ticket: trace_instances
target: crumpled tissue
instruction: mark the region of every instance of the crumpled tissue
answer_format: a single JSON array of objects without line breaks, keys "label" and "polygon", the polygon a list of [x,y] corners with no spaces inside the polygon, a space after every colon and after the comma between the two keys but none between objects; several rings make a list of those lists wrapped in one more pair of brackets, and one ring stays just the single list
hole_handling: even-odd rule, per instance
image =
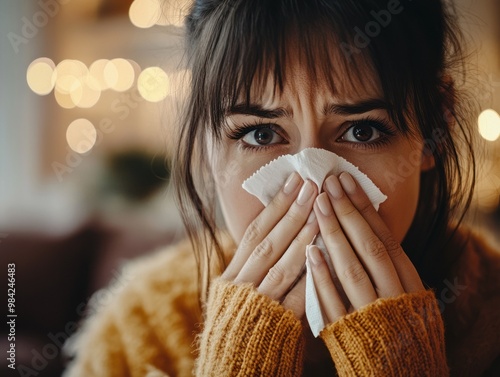
[{"label": "crumpled tissue", "polygon": [[[332,152],[317,148],[307,148],[294,155],[284,155],[268,163],[243,182],[242,186],[246,191],[255,196],[266,206],[270,203],[272,199],[283,186],[286,180],[295,170],[304,180],[309,179],[317,185],[320,192],[324,181],[329,175],[338,175],[345,171],[351,174],[363,189],[377,211],[379,207],[387,198],[373,182],[352,163]],[[306,315],[313,334],[317,337],[326,324],[324,314],[320,306],[309,263],[306,258]],[[329,267],[332,277],[336,276],[331,260],[320,234],[312,242],[320,248]]]}]

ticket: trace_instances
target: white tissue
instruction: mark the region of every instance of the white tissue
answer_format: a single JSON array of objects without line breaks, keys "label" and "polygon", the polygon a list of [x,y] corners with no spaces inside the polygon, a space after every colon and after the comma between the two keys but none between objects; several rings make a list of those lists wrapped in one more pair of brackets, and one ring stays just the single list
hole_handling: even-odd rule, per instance
[{"label": "white tissue", "polygon": [[[307,148],[294,155],[284,155],[268,163],[243,182],[242,188],[255,196],[266,206],[271,202],[272,198],[276,195],[292,172],[297,171],[304,180],[308,179],[314,182],[320,191],[326,177],[333,174],[337,176],[344,171],[350,173],[364,190],[376,210],[387,198],[370,179],[355,166],[343,158],[327,150],[315,148]],[[317,296],[308,261],[306,259],[306,314],[311,330],[316,338],[326,324]],[[331,275],[335,278],[335,273],[328,253],[320,234],[314,239],[314,244],[319,247],[330,269]]]}]

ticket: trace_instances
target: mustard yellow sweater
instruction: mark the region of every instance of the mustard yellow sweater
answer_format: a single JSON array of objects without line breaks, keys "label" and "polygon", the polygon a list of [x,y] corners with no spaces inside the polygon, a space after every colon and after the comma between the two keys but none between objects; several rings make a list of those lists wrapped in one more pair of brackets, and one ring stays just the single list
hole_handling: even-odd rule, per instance
[{"label": "mustard yellow sweater", "polygon": [[[131,263],[118,287],[108,287],[110,300],[86,321],[78,334],[66,346],[66,352],[76,355],[66,371],[65,377],[88,376],[303,376],[449,376],[481,376],[500,356],[500,254],[475,235],[467,240],[466,247],[447,280],[448,289],[437,301],[433,291],[402,295],[391,299],[380,299],[328,326],[321,333],[321,340],[306,341],[310,332],[290,311],[286,311],[279,303],[257,293],[251,285],[234,285],[216,278],[212,283],[204,315],[200,311],[197,298],[196,262],[187,241]],[[225,248],[230,256],[235,246],[227,240]]]}]

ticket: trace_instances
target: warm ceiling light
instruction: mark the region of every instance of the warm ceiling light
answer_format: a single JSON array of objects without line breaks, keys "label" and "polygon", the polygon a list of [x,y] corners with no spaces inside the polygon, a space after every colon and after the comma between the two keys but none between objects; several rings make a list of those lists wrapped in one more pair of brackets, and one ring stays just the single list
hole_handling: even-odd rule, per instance
[{"label": "warm ceiling light", "polygon": [[491,141],[496,141],[500,136],[500,118],[499,114],[495,111],[491,109],[487,109],[480,114],[478,118],[478,126],[480,135],[486,140]]},{"label": "warm ceiling light", "polygon": [[56,76],[54,72],[55,66],[54,62],[51,59],[43,57],[44,58],[39,58],[33,61],[28,67],[26,77],[28,85],[33,92],[39,95],[45,95],[50,93],[53,89],[55,85],[56,80]]},{"label": "warm ceiling light", "polygon": [[82,118],[74,120],[68,127],[66,134],[66,139],[69,146],[72,150],[76,152],[81,154],[86,153],[91,150],[94,146],[96,142],[97,138],[97,134],[96,130],[94,126],[89,120]]},{"label": "warm ceiling light", "polygon": [[161,5],[159,0],[135,0],[131,5],[129,9],[129,17],[133,25],[140,28],[148,28],[154,26],[160,18],[161,10]]},{"label": "warm ceiling light", "polygon": [[153,102],[158,102],[162,100],[166,97],[169,92],[169,79],[167,75],[161,68],[157,67],[150,67],[143,70],[138,79],[137,86],[140,93],[143,98],[148,101]]}]

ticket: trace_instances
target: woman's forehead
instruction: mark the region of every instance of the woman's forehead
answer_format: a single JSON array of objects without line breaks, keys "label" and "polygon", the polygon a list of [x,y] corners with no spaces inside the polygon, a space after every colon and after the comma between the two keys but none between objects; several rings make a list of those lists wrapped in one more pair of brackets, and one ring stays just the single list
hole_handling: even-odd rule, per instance
[{"label": "woman's forehead", "polygon": [[312,102],[317,103],[323,100],[345,103],[355,102],[368,99],[383,99],[384,97],[378,76],[368,64],[358,65],[357,69],[350,69],[341,63],[328,71],[317,71],[315,76],[298,61],[290,61],[283,77],[283,85],[281,89],[277,86],[276,77],[269,71],[264,78],[256,77],[250,89],[249,98],[239,96],[238,103],[245,102],[262,105],[264,107],[271,107],[278,104],[291,104],[299,99],[307,98]]}]

